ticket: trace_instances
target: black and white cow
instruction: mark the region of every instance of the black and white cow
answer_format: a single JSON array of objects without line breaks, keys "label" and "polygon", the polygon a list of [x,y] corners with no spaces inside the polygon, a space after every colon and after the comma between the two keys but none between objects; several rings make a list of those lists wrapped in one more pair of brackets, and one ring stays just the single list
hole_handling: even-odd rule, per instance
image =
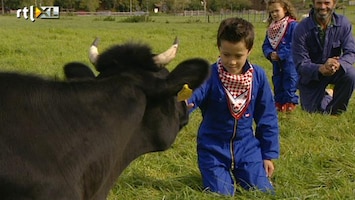
[{"label": "black and white cow", "polygon": [[[36,76],[14,73],[0,73],[0,199],[6,200],[19,199],[53,200],[60,199],[70,200],[89,199],[101,200],[106,199],[109,191],[120,174],[134,159],[145,153],[165,150],[171,146],[180,130],[188,121],[188,114],[185,102],[177,102],[177,94],[185,83],[193,89],[197,88],[206,78],[209,74],[209,62],[199,58],[188,59],[180,63],[170,72],[165,68],[159,66],[166,62],[159,58],[162,54],[154,55],[146,44],[129,43],[121,45],[116,45],[99,55],[95,61],[98,70],[103,78],[97,79],[89,78],[94,75],[88,70],[88,74],[80,78],[69,81],[50,80]],[[82,63],[71,63],[66,66],[77,66],[85,68]]]}]

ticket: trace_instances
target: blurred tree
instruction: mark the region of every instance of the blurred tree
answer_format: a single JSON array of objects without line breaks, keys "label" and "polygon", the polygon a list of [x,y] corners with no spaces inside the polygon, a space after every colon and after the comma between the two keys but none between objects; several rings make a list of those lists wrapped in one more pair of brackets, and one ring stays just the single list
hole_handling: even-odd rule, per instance
[{"label": "blurred tree", "polygon": [[171,0],[171,7],[174,11],[175,12],[181,12],[185,10],[190,10],[188,9],[191,2],[191,0]]},{"label": "blurred tree", "polygon": [[13,10],[21,8],[21,1],[23,0],[2,0],[2,2],[4,9],[9,8],[9,9],[13,9]]},{"label": "blurred tree", "polygon": [[238,3],[239,4],[234,4],[233,6],[234,8],[234,5],[237,10],[252,9],[252,5],[253,6],[250,0],[239,0]]},{"label": "blurred tree", "polygon": [[29,5],[34,5],[35,2],[32,0],[22,0],[20,4],[20,7],[31,6]]},{"label": "blurred tree", "polygon": [[37,6],[50,6],[54,5],[54,0],[37,0],[36,3],[37,1]]},{"label": "blurred tree", "polygon": [[[134,11],[152,11],[155,5],[162,5],[165,11],[171,11],[180,12],[184,10],[204,10],[203,2],[206,2],[206,11],[218,12],[221,10],[237,10],[250,9],[265,10],[265,0],[2,0],[5,8],[16,9],[26,6],[35,5],[57,5],[64,9],[68,9],[94,11],[98,9],[110,10],[114,11],[129,12],[131,8]],[[312,0],[290,0],[297,9],[309,9],[309,5],[312,5]]]},{"label": "blurred tree", "polygon": [[86,10],[90,12],[94,12],[98,9],[100,5],[100,1],[98,0],[82,0],[80,3],[80,9]]},{"label": "blurred tree", "polygon": [[191,10],[204,10],[204,1],[202,0],[192,0],[192,2],[191,0],[188,8]]}]

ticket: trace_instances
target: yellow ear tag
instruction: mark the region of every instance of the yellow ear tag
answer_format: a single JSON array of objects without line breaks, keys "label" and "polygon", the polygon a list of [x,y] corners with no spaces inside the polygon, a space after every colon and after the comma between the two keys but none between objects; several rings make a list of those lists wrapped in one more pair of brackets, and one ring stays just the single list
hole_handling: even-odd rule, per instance
[{"label": "yellow ear tag", "polygon": [[177,99],[178,101],[182,101],[186,100],[191,97],[193,91],[191,91],[193,90],[189,88],[188,84],[184,84],[182,88],[178,93],[177,95]]}]

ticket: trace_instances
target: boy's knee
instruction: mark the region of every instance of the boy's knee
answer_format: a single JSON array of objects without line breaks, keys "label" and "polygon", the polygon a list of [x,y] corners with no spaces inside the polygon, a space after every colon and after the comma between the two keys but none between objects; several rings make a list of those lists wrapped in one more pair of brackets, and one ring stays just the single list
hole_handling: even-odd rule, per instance
[{"label": "boy's knee", "polygon": [[230,175],[230,173],[222,168],[218,168],[214,170],[208,169],[200,169],[203,181],[203,184],[206,191],[217,193],[223,195],[229,196],[233,196],[234,194],[234,190],[235,190],[233,181]]},{"label": "boy's knee", "polygon": [[253,189],[259,190],[265,192],[273,192],[274,188],[271,183],[266,173],[263,162],[256,162],[254,163],[247,163],[242,166],[242,165],[234,172],[233,172],[237,180],[238,184],[242,187],[247,190],[255,190]]}]

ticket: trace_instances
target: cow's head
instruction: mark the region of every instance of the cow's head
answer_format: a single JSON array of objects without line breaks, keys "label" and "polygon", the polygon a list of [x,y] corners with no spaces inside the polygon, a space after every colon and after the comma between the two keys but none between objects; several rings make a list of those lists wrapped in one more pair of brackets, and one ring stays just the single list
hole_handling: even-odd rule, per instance
[{"label": "cow's head", "polygon": [[144,44],[138,43],[127,43],[113,46],[100,54],[97,52],[98,40],[95,40],[91,46],[89,52],[89,57],[99,74],[95,77],[88,66],[75,62],[66,64],[64,68],[66,77],[70,80],[80,81],[83,79],[94,79],[91,81],[99,81],[116,77],[127,80],[125,86],[129,85],[144,93],[144,96],[135,96],[133,95],[129,98],[146,98],[146,103],[144,113],[140,123],[144,132],[146,152],[165,150],[172,144],[175,139],[177,133],[188,121],[188,111],[184,101],[177,101],[177,95],[182,88],[187,85],[193,90],[200,86],[209,74],[209,64],[206,60],[199,58],[194,58],[185,60],[180,63],[170,72],[164,67],[175,57],[178,46],[177,39],[168,50],[160,54],[153,54],[150,47]]},{"label": "cow's head", "polygon": [[[99,73],[96,78],[109,77],[120,73],[128,69],[132,69],[137,68],[145,69],[151,71],[160,71],[166,65],[174,59],[176,55],[178,48],[178,41],[177,37],[176,37],[171,47],[164,52],[159,54],[152,54],[150,47],[144,44],[134,43],[126,43],[122,45],[117,45],[113,46],[104,53],[100,55],[98,49],[99,38],[96,38],[91,45],[89,49],[89,59]],[[65,77],[69,80],[74,79],[91,79],[95,78],[95,74],[85,64],[77,62],[73,62],[67,64],[64,68]]]}]

